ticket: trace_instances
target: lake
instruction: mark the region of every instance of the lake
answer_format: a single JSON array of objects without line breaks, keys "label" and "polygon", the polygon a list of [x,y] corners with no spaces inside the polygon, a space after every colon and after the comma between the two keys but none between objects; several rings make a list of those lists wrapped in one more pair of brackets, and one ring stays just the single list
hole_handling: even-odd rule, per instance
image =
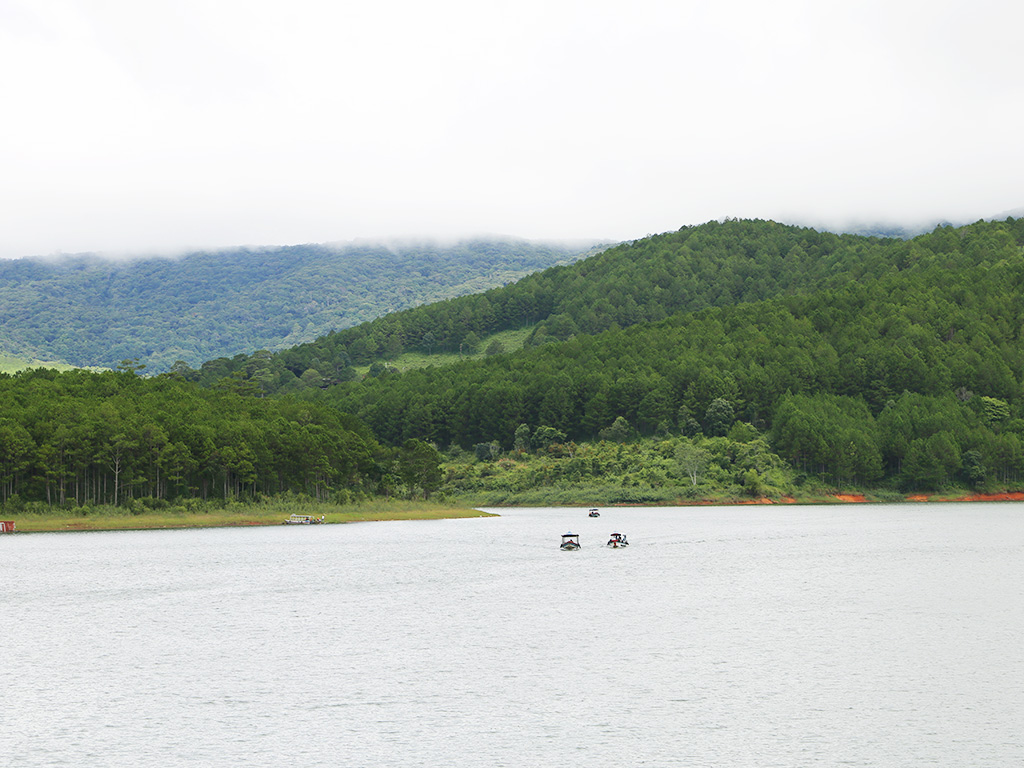
[{"label": "lake", "polygon": [[[431,766],[916,766],[1003,766],[1024,764],[1024,506],[1018,503],[615,508],[589,519],[586,509],[506,509],[496,518],[347,525],[0,535],[0,754],[10,766]],[[582,538],[579,552],[559,551],[560,535],[571,530]],[[628,549],[603,547],[613,530],[628,534]]]}]

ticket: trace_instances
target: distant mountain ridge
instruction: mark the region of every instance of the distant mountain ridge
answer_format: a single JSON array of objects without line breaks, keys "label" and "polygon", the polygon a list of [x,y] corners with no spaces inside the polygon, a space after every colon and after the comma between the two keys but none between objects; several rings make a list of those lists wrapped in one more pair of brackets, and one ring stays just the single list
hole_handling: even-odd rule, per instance
[{"label": "distant mountain ridge", "polygon": [[[209,361],[198,371],[177,371],[209,386],[229,378],[268,394],[353,379],[353,366],[387,366],[405,352],[424,356],[417,364],[432,364],[434,354],[491,353],[492,336],[518,331],[522,340],[513,347],[534,347],[619,328],[661,321],[674,314],[836,289],[853,282],[873,281],[890,272],[913,269],[934,256],[934,251],[965,253],[957,258],[969,265],[982,254],[1019,256],[1015,239],[1024,221],[1010,219],[999,225],[940,226],[913,239],[843,234],[761,220],[726,219],[618,244],[577,262],[537,272],[513,284],[478,293],[396,312],[269,355]],[[499,340],[493,351],[505,351]]]},{"label": "distant mountain ridge", "polygon": [[207,385],[226,375],[257,377],[268,392],[299,385],[294,381],[310,368],[325,380],[351,376],[346,367],[390,360],[403,351],[430,354],[440,352],[459,353],[498,332],[529,328],[528,347],[642,323],[661,321],[673,313],[755,301],[797,291],[815,290],[848,279],[848,272],[885,271],[889,245],[899,241],[852,235],[841,235],[769,221],[726,219],[619,244],[574,263],[537,272],[514,283],[475,294],[404,310],[274,353],[269,375],[266,360],[209,361],[199,379]]},{"label": "distant mountain ridge", "polygon": [[138,359],[151,374],[166,371],[178,360],[194,366],[218,357],[287,348],[395,311],[508,284],[538,270],[572,262],[592,251],[594,244],[543,243],[511,238],[477,238],[453,242],[403,241],[388,243],[319,244],[196,252],[177,257],[145,257],[116,260],[94,255],[80,255],[0,261],[0,352],[79,365],[114,367],[124,359]]}]

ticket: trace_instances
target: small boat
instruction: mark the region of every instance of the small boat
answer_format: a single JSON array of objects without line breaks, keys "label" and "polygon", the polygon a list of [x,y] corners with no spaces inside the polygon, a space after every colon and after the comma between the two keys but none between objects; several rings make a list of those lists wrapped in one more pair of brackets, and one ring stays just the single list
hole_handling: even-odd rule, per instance
[{"label": "small boat", "polygon": [[321,524],[325,522],[325,515],[318,518],[311,515],[302,515],[294,514],[283,521],[283,524],[290,525],[302,525]]},{"label": "small boat", "polygon": [[606,546],[613,548],[618,548],[628,546],[628,542],[625,534],[617,533],[611,533],[611,536]]},{"label": "small boat", "polygon": [[596,508],[591,508],[589,511],[589,517],[599,517],[600,513],[598,509]]},{"label": "small boat", "polygon": [[568,551],[572,551],[579,550],[581,547],[578,534],[567,533],[562,535],[562,542],[560,546],[560,549]]}]

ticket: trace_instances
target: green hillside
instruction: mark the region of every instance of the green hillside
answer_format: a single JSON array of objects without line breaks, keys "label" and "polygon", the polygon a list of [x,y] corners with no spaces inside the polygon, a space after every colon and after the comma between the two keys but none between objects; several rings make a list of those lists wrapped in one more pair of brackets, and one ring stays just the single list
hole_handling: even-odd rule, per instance
[{"label": "green hillside", "polygon": [[[726,436],[738,422],[746,424],[797,470],[840,483],[896,482],[931,487],[968,475],[1015,482],[1022,471],[1024,352],[1020,335],[1024,326],[1024,220],[940,229],[909,242],[842,239],[834,249],[790,262],[776,252],[759,257],[758,231],[771,243],[776,226],[765,222],[740,222],[713,228],[735,232],[734,248],[697,259],[722,277],[710,291],[719,305],[593,334],[575,333],[567,341],[546,341],[534,348],[454,365],[393,372],[337,384],[322,395],[342,409],[357,414],[387,443],[413,438],[464,448],[495,444],[503,451],[515,450],[518,429],[554,429],[569,443],[638,436]],[[612,275],[627,273],[659,239],[621,247],[555,274],[576,273],[575,290],[562,295],[570,315],[591,309],[569,298],[593,290],[583,279],[594,261]],[[741,280],[737,268],[746,265],[759,277]],[[768,290],[776,297],[752,301],[756,293]],[[729,285],[745,288],[726,294]]]},{"label": "green hillside", "polygon": [[662,320],[674,314],[836,288],[854,281],[873,281],[893,270],[901,272],[916,265],[919,260],[952,249],[969,262],[974,253],[1014,253],[1015,235],[984,223],[958,229],[944,227],[910,241],[834,234],[770,222],[733,220],[704,224],[614,247],[571,265],[551,268],[531,275],[514,284],[476,294],[394,313],[279,353],[210,361],[192,375],[209,386],[226,376],[255,381],[263,392],[289,391],[355,377],[352,366],[391,365],[408,352],[437,357],[438,362],[486,353],[497,333],[530,329],[521,345],[528,347]]},{"label": "green hillside", "polygon": [[575,263],[547,269],[500,288],[398,312],[326,336],[275,355],[209,361],[197,378],[208,385],[228,375],[259,380],[262,391],[272,392],[302,387],[297,378],[330,382],[350,375],[348,367],[393,361],[404,353],[469,355],[485,352],[493,334],[530,327],[527,346],[663,319],[674,313],[815,290],[886,271],[895,253],[910,247],[903,241],[834,234],[769,222],[732,220],[704,224],[614,247]]},{"label": "green hillside", "polygon": [[0,376],[0,503],[158,505],[188,499],[228,501],[290,494],[337,501],[366,496],[447,494],[479,503],[646,503],[711,498],[815,498],[836,489],[868,490],[874,498],[899,498],[910,492],[1020,490],[1024,472],[1024,218],[943,228],[907,241],[822,233],[763,221],[716,222],[638,241],[471,296],[401,311],[287,350],[209,360],[197,369],[182,365],[154,378],[141,378],[129,365],[108,373],[32,371]]},{"label": "green hillside", "polygon": [[391,312],[512,282],[534,271],[576,260],[588,249],[583,246],[480,239],[448,244],[428,243],[371,244],[338,246],[316,245],[193,253],[177,258],[138,258],[120,262],[88,255],[0,261],[0,350],[21,357],[61,361],[78,366],[116,367],[122,360],[136,359],[154,373],[167,370],[178,360],[196,367],[206,360],[264,349],[284,349]]}]

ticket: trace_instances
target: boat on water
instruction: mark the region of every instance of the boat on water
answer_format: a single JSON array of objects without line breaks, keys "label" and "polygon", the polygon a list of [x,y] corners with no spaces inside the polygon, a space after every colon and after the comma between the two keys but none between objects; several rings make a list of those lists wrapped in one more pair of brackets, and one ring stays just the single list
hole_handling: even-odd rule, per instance
[{"label": "boat on water", "polygon": [[628,546],[628,542],[625,534],[615,532],[611,534],[609,541],[607,542],[607,546],[613,548],[618,548]]},{"label": "boat on water", "polygon": [[321,524],[325,522],[325,516],[316,517],[311,515],[304,515],[292,514],[291,516],[283,521],[283,524],[290,525],[302,525]]},{"label": "boat on water", "polygon": [[562,535],[562,541],[560,547],[560,549],[567,551],[573,551],[578,550],[582,547],[579,542],[579,534],[567,533]]},{"label": "boat on water", "polygon": [[600,513],[598,509],[596,508],[591,508],[589,511],[589,517],[599,517]]}]

